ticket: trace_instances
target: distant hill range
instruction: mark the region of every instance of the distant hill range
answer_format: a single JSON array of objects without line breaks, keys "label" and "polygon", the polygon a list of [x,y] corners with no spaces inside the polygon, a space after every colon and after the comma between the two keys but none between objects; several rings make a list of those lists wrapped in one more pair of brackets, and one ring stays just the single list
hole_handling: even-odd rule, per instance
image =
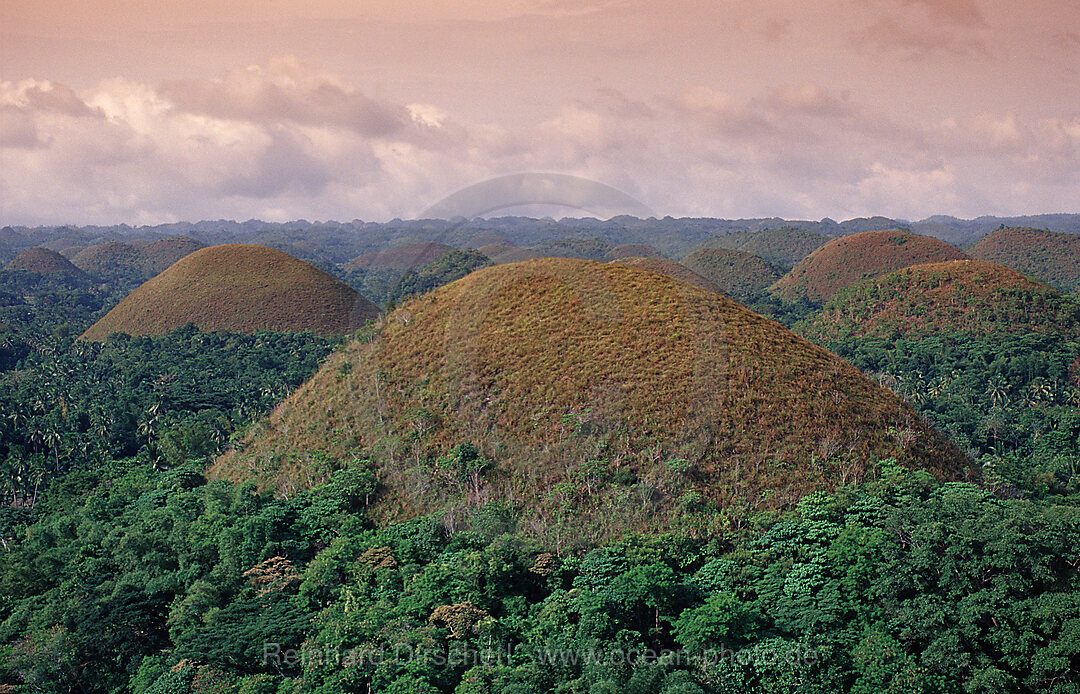
[{"label": "distant hill range", "polygon": [[[644,244],[675,260],[703,246],[731,247],[758,255],[773,263],[790,266],[814,249],[790,250],[787,238],[776,253],[770,242],[784,234],[750,235],[758,231],[799,230],[809,246],[821,240],[807,234],[830,238],[863,231],[905,229],[954,244],[972,243],[1000,227],[1026,227],[1065,233],[1080,233],[1080,214],[1051,214],[1019,217],[982,217],[967,220],[942,215],[914,221],[875,217],[856,218],[840,222],[827,218],[818,221],[775,218],[728,219],[684,218],[640,219],[622,216],[607,220],[566,218],[561,220],[514,217],[466,220],[394,220],[387,222],[310,222],[303,220],[282,223],[218,220],[132,227],[128,225],[104,226],[0,227],[0,241],[12,256],[33,246],[46,246],[55,250],[102,245],[107,242],[143,243],[181,236],[191,238],[205,245],[244,243],[270,246],[302,258],[342,265],[366,253],[383,251],[402,244],[438,242],[461,249],[500,243],[528,249],[556,241],[600,241],[609,251],[623,244]],[[547,247],[541,253],[559,255],[557,248]]]}]

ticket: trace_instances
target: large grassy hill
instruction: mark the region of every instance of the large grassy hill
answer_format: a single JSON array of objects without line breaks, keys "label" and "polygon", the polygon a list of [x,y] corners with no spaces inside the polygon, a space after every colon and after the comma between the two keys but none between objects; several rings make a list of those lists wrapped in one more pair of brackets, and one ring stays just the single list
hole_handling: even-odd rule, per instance
[{"label": "large grassy hill", "polygon": [[965,461],[957,451],[893,395],[838,358],[722,296],[662,275],[620,265],[568,259],[541,259],[483,269],[398,307],[370,339],[352,341],[210,470],[211,476],[252,481],[287,494],[322,481],[334,466],[368,455],[377,467],[381,490],[374,513],[385,520],[440,510],[461,511],[492,501],[516,509],[541,532],[555,532],[559,524],[545,522],[572,508],[580,511],[574,526],[579,540],[693,523],[694,512],[705,504],[786,506],[811,490],[828,489],[862,478],[877,457],[897,456],[903,463],[949,477],[961,474]]},{"label": "large grassy hill", "polygon": [[826,301],[842,288],[850,286],[861,279],[880,275],[913,265],[968,258],[960,250],[937,239],[901,231],[869,231],[842,236],[831,241],[801,261],[786,275],[773,285],[772,291],[785,300],[793,301],[802,298],[820,302]]},{"label": "large grassy hill", "polygon": [[823,311],[806,328],[804,334],[816,341],[832,341],[862,338],[894,338],[917,339],[944,334],[962,334],[976,336],[999,334],[1020,335],[1058,331],[1071,336],[1080,336],[1080,304],[1048,287],[1004,266],[978,260],[959,260],[913,266],[879,277],[866,279],[840,291],[827,303]]},{"label": "large grassy hill", "polygon": [[309,330],[321,334],[343,334],[356,329],[377,315],[377,308],[345,284],[308,264],[277,250],[259,246],[235,244],[205,248],[188,255],[157,276],[141,285],[82,335],[85,340],[103,340],[111,333],[122,332],[134,335],[159,335],[191,322],[201,330],[226,330],[244,333],[254,333],[262,330],[297,331]]},{"label": "large grassy hill", "polygon": [[1030,275],[1064,292],[1069,292],[1080,288],[1080,234],[1065,233],[1029,228],[1003,228],[992,232],[978,241],[969,252],[972,257],[1004,265]]}]

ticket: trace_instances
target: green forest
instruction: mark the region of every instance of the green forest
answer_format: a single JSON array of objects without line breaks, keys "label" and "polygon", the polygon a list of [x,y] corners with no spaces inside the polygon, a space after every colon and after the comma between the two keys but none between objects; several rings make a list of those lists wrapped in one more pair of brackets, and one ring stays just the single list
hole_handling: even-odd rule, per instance
[{"label": "green forest", "polygon": [[[484,456],[480,441],[460,440],[423,465],[460,477],[462,498],[472,500],[464,523],[441,512],[386,523],[371,510],[387,491],[375,460],[367,454],[341,460],[312,453],[321,484],[281,491],[209,478],[206,471],[223,451],[240,449],[263,420],[346,342],[372,340],[378,325],[338,338],[303,332],[201,332],[190,326],[157,336],[114,335],[100,344],[75,339],[140,282],[135,277],[69,277],[3,270],[0,283],[0,693],[198,693],[599,694],[1080,692],[1080,338],[1062,329],[1021,336],[938,333],[922,339],[854,338],[823,345],[901,398],[969,458],[976,473],[967,481],[946,481],[888,459],[873,460],[865,477],[784,507],[715,505],[702,498],[683,500],[698,518],[692,528],[632,533],[601,546],[555,547],[513,507],[475,493],[500,462]],[[458,251],[411,272],[356,271],[347,279],[380,306],[394,306],[491,264],[478,251]],[[797,330],[822,309],[806,299],[790,304],[764,293],[747,298],[749,308]],[[569,483],[619,485],[621,472],[598,465]],[[840,450],[822,464],[843,467]],[[559,520],[572,530],[574,507]],[[682,460],[663,463],[682,475]]]}]

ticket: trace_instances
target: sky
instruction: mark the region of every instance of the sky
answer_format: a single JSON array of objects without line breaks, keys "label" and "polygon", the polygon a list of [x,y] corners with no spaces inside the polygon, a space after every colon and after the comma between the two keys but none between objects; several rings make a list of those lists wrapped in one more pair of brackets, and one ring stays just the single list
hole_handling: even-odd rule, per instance
[{"label": "sky", "polygon": [[0,5],[0,224],[147,224],[208,219],[332,220],[411,218],[456,191],[494,177],[533,172],[573,175],[615,187],[661,215],[811,219],[880,215],[912,220],[938,214],[961,216],[1080,212],[1080,3],[1045,0],[837,0],[793,1],[665,0],[458,0],[452,4],[407,0],[176,0],[167,4],[140,0],[4,0]]}]

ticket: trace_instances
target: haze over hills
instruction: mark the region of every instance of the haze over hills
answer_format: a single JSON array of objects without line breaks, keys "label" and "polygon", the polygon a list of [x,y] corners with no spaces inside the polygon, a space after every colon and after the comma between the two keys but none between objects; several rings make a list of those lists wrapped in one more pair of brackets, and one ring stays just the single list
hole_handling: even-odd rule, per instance
[{"label": "haze over hills", "polygon": [[852,286],[841,290],[826,304],[822,313],[800,332],[819,343],[862,338],[891,338],[920,339],[937,335],[1022,335],[1057,332],[1068,337],[1080,337],[1080,304],[1043,284],[1029,279],[1010,268],[980,260],[958,260],[907,267],[880,277],[864,279]]},{"label": "haze over hills", "polygon": [[82,339],[99,341],[116,332],[138,335],[161,335],[191,322],[202,331],[227,330],[249,334],[265,330],[294,332],[308,330],[320,334],[344,334],[359,328],[378,314],[377,308],[344,283],[309,265],[277,250],[251,245],[232,244],[205,248],[188,255],[160,274],[138,287],[82,335]]},{"label": "haze over hills", "polygon": [[842,288],[850,286],[862,278],[875,276],[912,265],[967,258],[959,249],[933,238],[900,231],[870,231],[840,237],[831,241],[796,264],[792,270],[772,286],[771,291],[788,302],[804,298],[817,302],[826,301]]},{"label": "haze over hills", "polygon": [[[463,249],[493,243],[506,243],[525,248],[556,239],[600,240],[612,247],[628,243],[648,244],[667,257],[680,258],[704,245],[733,245],[777,263],[791,265],[811,250],[772,252],[769,241],[774,232],[757,237],[761,245],[740,247],[754,238],[747,233],[796,228],[801,235],[818,234],[829,238],[873,229],[905,229],[957,243],[972,242],[1001,226],[1027,226],[1072,233],[1080,232],[1080,214],[1061,214],[1010,218],[986,217],[970,220],[939,216],[916,222],[878,217],[857,218],[839,222],[826,218],[818,221],[771,218],[743,219],[687,218],[640,219],[622,216],[603,221],[590,218],[538,219],[516,217],[464,220],[392,220],[388,222],[338,221],[312,222],[302,220],[283,222],[212,220],[144,226],[99,226],[1,227],[0,238],[15,253],[33,246],[46,245],[60,249],[75,246],[89,247],[111,241],[142,242],[181,236],[192,238],[206,245],[247,243],[274,247],[299,257],[344,264],[362,254],[380,251],[400,244],[438,242]],[[299,240],[309,243],[306,250],[292,245]]]},{"label": "haze over hills", "polygon": [[[723,503],[786,504],[812,489],[829,489],[865,474],[871,456],[897,456],[906,464],[949,476],[962,474],[964,458],[891,394],[836,357],[724,297],[662,275],[620,265],[565,259],[543,259],[486,268],[400,306],[384,320],[374,339],[352,342],[250,434],[243,447],[218,460],[211,474],[282,490],[317,484],[322,474],[312,455],[337,460],[370,453],[386,492],[377,504],[381,518],[406,517],[451,505],[494,501],[522,509],[525,517],[545,517],[564,503],[573,504],[593,526],[585,533],[609,537],[631,527],[655,527],[678,510],[677,500],[691,491]],[[464,453],[449,450],[463,441],[476,446],[494,468],[469,474]],[[582,478],[625,479],[624,483],[558,485]],[[848,460],[839,470],[822,464],[835,453]],[[644,494],[646,502],[626,500],[627,491]],[[418,462],[439,459],[433,468]]]},{"label": "haze over hills", "polygon": [[1006,227],[994,231],[984,237],[971,247],[968,252],[973,258],[999,263],[1030,275],[1064,292],[1076,291],[1080,286],[1080,235],[1063,233],[1029,228],[1014,228]]}]

